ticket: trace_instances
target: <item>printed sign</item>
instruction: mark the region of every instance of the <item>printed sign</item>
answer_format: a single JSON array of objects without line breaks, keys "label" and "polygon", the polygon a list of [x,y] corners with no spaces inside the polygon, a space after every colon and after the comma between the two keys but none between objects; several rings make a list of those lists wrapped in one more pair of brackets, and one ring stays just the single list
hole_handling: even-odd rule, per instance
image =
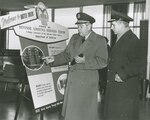
[{"label": "printed sign", "polygon": [[40,74],[28,76],[30,86],[31,86],[30,88],[32,92],[32,97],[34,101],[34,108],[37,109],[41,107],[42,105],[42,107],[47,105],[51,103],[55,103],[57,101],[56,99],[56,95],[54,85],[53,76],[52,78],[52,73],[44,73]]},{"label": "printed sign", "polygon": [[10,27],[23,23],[33,20],[37,19],[36,10],[34,9],[30,9],[28,10],[27,10],[16,12],[15,13],[2,16],[0,16],[0,25],[1,29],[7,28]]},{"label": "printed sign", "polygon": [[34,40],[36,41],[48,43],[54,42],[58,42],[59,41],[68,39],[69,33],[68,34],[68,29],[63,26],[60,25],[52,22],[47,22],[47,26],[41,24],[41,21],[37,19],[37,20],[32,21],[27,23],[22,24],[14,27],[15,33],[19,36]]}]

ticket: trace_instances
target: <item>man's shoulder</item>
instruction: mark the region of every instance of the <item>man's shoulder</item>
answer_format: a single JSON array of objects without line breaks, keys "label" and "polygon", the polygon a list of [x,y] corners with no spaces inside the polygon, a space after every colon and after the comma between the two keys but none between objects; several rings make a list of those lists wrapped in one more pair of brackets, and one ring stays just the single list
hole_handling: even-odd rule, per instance
[{"label": "man's shoulder", "polygon": [[81,36],[77,33],[76,33],[71,36],[73,37],[79,37]]},{"label": "man's shoulder", "polygon": [[136,42],[139,42],[140,41],[138,37],[130,30],[127,35],[126,33],[126,36],[129,38],[125,41],[134,42],[132,43]]},{"label": "man's shoulder", "polygon": [[80,37],[81,36],[77,33],[73,34],[70,40],[70,41],[74,41],[74,39],[76,39]]},{"label": "man's shoulder", "polygon": [[105,37],[97,33],[93,32],[91,33],[98,39],[106,40],[105,39]]},{"label": "man's shoulder", "polygon": [[95,34],[97,35],[97,41],[106,43],[107,42],[106,37],[103,36],[99,34]]},{"label": "man's shoulder", "polygon": [[139,40],[139,38],[134,34],[132,30],[128,30],[130,31],[127,31],[125,35],[128,37],[131,37],[133,40],[133,38],[137,40]]},{"label": "man's shoulder", "polygon": [[78,40],[81,36],[77,33],[76,33],[72,35],[69,41],[70,44],[72,44],[77,41],[77,38]]}]

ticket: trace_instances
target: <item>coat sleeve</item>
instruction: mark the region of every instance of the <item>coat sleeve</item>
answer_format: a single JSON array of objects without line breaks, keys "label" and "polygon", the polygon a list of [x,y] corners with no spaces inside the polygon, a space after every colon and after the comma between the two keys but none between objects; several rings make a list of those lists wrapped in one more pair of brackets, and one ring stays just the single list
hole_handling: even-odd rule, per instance
[{"label": "coat sleeve", "polygon": [[75,35],[73,35],[70,40],[67,46],[64,51],[59,54],[54,56],[54,61],[51,65],[53,66],[60,65],[68,64],[71,60],[70,47],[72,43],[72,42],[75,38]]},{"label": "coat sleeve", "polygon": [[105,38],[101,37],[97,37],[97,40],[93,49],[95,49],[95,53],[94,54],[90,56],[85,58],[85,69],[101,69],[107,66],[108,53],[107,48],[107,44]]}]

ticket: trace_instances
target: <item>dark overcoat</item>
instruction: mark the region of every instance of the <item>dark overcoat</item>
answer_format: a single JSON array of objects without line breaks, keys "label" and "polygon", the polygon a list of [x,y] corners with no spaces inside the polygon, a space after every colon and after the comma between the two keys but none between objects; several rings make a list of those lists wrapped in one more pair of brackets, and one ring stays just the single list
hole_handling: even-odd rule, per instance
[{"label": "dark overcoat", "polygon": [[[140,44],[140,40],[135,36],[137,35],[133,34],[131,30],[129,30],[120,38],[111,50],[108,62],[108,76],[106,92],[105,100],[104,115],[106,120],[138,120],[138,106],[139,94],[138,90],[139,90],[138,80],[138,76],[141,72],[143,67],[142,56],[140,51],[141,47]],[[115,79],[115,74],[118,74],[124,82],[116,82]]]},{"label": "dark overcoat", "polygon": [[63,117],[64,116],[65,120],[97,120],[98,118],[98,104],[97,100],[98,84],[99,79],[98,70],[103,68],[106,67],[107,63],[107,57],[108,55],[107,50],[107,46],[105,38],[93,32],[92,32],[82,45],[82,37],[77,34],[73,35],[67,47],[63,52],[56,56],[55,57],[55,61],[53,65],[56,64],[71,62],[75,56],[76,56],[82,53],[85,57],[85,63],[72,65],[70,66],[68,74],[67,84],[65,92],[63,105],[62,112]]}]

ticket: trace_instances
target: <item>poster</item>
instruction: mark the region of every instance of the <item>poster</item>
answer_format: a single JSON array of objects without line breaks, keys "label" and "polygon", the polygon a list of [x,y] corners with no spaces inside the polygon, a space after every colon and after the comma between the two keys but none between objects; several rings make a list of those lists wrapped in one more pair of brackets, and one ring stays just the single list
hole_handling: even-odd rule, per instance
[{"label": "poster", "polygon": [[26,68],[27,75],[28,79],[34,106],[35,112],[37,113],[42,111],[56,106],[63,103],[62,102],[63,98],[66,79],[67,77],[68,65],[59,66],[55,67],[49,67],[51,66],[45,64],[42,58],[50,55],[54,55],[58,54],[65,49],[66,45],[66,41],[68,38],[68,29],[60,25],[56,24],[52,22],[47,22],[47,26],[43,25],[39,19],[33,21],[16,26],[14,28],[16,35],[18,35],[20,40],[22,52],[21,56],[22,60],[23,63]]},{"label": "poster", "polygon": [[58,66],[52,68],[51,66],[45,64],[43,57],[46,57],[52,55],[56,55],[63,51],[65,49],[66,45],[66,41],[69,37],[69,33],[67,28],[61,25],[57,24],[53,22],[49,22],[49,18],[48,13],[46,8],[48,8],[41,2],[40,1],[36,7],[37,8],[34,8],[27,10],[16,12],[14,14],[10,14],[3,16],[0,17],[0,25],[1,29],[9,28],[10,27],[15,26],[13,27],[15,34],[20,37],[19,38],[21,46],[21,52],[22,50],[21,56],[22,62],[26,69],[28,79],[32,97],[33,102],[35,111],[37,113],[58,105],[62,103],[64,92],[67,77],[68,65]]}]

